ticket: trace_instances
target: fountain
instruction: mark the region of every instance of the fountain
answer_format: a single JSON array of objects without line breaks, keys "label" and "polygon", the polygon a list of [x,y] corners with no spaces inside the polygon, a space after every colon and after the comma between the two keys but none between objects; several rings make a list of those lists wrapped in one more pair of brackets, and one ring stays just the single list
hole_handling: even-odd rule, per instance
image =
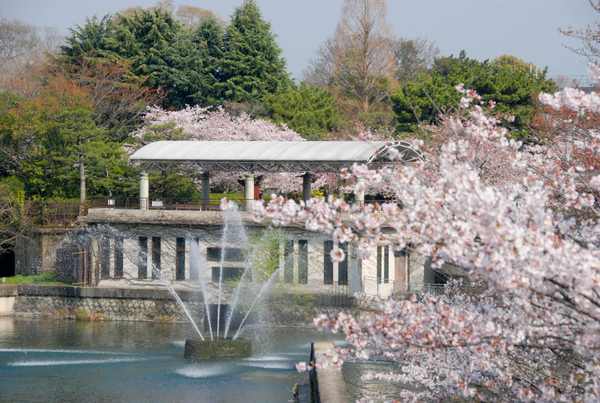
[{"label": "fountain", "polygon": [[[245,268],[233,293],[233,300],[231,305],[223,304],[224,265],[229,244],[240,244],[247,245],[249,241],[237,205],[233,202],[229,202],[225,211],[223,233],[221,241],[221,251],[219,271],[219,277],[216,310],[216,337],[213,336],[211,316],[206,291],[206,282],[204,278],[204,270],[197,268],[205,299],[206,320],[211,335],[210,340],[206,340],[200,334],[200,337],[186,340],[184,352],[184,357],[196,361],[206,361],[249,357],[253,354],[251,341],[238,338],[240,332],[249,315],[257,302],[269,287],[278,272],[276,269],[261,288],[239,325],[237,330],[231,339],[227,337],[239,299],[241,290],[251,271],[252,261],[252,253],[245,260]],[[221,327],[222,307],[225,314],[225,320],[223,336],[220,336]],[[200,258],[198,253],[196,257]]]},{"label": "fountain", "polygon": [[[194,361],[249,357],[252,353],[252,344],[248,341],[239,339],[242,328],[249,320],[251,313],[256,310],[257,303],[275,282],[279,273],[279,262],[278,251],[275,265],[272,255],[272,249],[262,249],[255,244],[245,253],[238,247],[251,245],[238,208],[234,202],[229,202],[224,210],[224,221],[220,244],[220,251],[218,272],[212,272],[218,275],[218,281],[211,285],[199,246],[199,241],[192,232],[185,236],[191,240],[189,252],[191,278],[196,278],[204,299],[204,335],[197,325],[189,309],[159,267],[152,262],[151,269],[153,276],[171,295],[194,329],[196,337],[186,340],[184,356]],[[67,244],[88,245],[104,243],[106,239],[128,239],[133,242],[131,237],[108,225],[96,225],[77,232]],[[227,260],[239,261],[244,266],[234,282],[229,281],[225,274]],[[137,256],[130,256],[128,260],[148,261],[148,249],[131,248],[128,252]],[[276,231],[268,229],[257,243],[280,243],[281,235],[269,239]],[[77,251],[65,250],[59,254],[66,257],[78,255]],[[75,267],[71,262],[61,262],[61,267]],[[265,265],[264,254],[270,263]],[[62,275],[66,279],[72,279],[67,275]],[[81,285],[86,281],[79,278]]]},{"label": "fountain", "polygon": [[[161,300],[161,313],[178,319],[186,317],[191,325],[144,322],[110,321],[85,322],[59,321],[57,327],[41,322],[42,330],[2,331],[4,317],[0,319],[0,368],[11,367],[1,382],[9,400],[39,400],[49,396],[74,396],[99,400],[139,400],[140,396],[147,396],[154,400],[196,401],[199,395],[201,400],[254,401],[280,401],[288,399],[291,386],[306,381],[306,374],[296,374],[293,364],[307,359],[310,340],[323,339],[324,335],[310,329],[247,326],[261,318],[260,301],[278,281],[279,267],[289,269],[290,264],[281,264],[280,252],[287,254],[289,240],[268,227],[258,242],[248,241],[236,208],[226,210],[222,236],[211,232],[202,242],[212,242],[209,260],[214,261],[214,267],[206,266],[199,236],[204,230],[176,228],[171,234],[168,229],[153,236],[150,251],[148,234],[157,228],[140,226],[127,231],[130,226],[95,224],[73,233],[83,235],[71,243],[86,246],[88,254],[80,255],[81,249],[61,250],[60,256],[77,258],[91,276],[77,277],[75,281],[100,286],[89,288],[63,287],[86,294],[86,303],[98,294],[122,298],[120,285],[129,281],[135,298]],[[223,257],[242,243],[255,253],[248,253],[236,285],[226,279],[233,271],[225,268],[237,260]],[[136,302],[135,320],[157,320],[156,316],[146,317],[150,304]],[[133,378],[135,387],[123,387],[116,379]],[[53,382],[45,372],[55,374],[69,382]],[[68,331],[68,336],[46,338],[41,335]],[[204,331],[195,316],[205,310]],[[193,299],[193,293],[201,289],[205,300]],[[180,251],[189,253],[183,260],[185,271],[181,271]],[[35,340],[22,336],[30,333],[40,338]],[[222,259],[217,264],[219,239]],[[104,265],[107,260],[111,263],[105,277]],[[180,291],[196,280],[190,291]],[[68,262],[60,262],[66,271],[69,267]],[[171,331],[168,336],[160,336],[164,331]],[[271,252],[276,243],[277,256]],[[186,335],[173,342],[183,331]],[[154,244],[154,237],[158,238],[158,249]],[[180,239],[186,240],[181,249]],[[153,292],[157,297],[146,297]],[[302,261],[295,257],[294,264]]]}]

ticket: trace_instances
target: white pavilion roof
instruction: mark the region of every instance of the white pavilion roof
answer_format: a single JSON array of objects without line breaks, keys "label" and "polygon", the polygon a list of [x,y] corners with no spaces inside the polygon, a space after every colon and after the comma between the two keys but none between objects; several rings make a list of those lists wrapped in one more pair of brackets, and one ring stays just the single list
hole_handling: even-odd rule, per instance
[{"label": "white pavilion roof", "polygon": [[161,141],[149,144],[138,150],[130,157],[130,161],[139,162],[146,168],[168,169],[173,167],[186,168],[196,167],[205,172],[223,171],[228,172],[240,171],[249,172],[338,172],[341,168],[350,166],[354,163],[368,163],[389,161],[386,155],[391,148],[396,148],[403,156],[402,160],[407,162],[422,158],[422,154],[407,142],[365,141]]}]

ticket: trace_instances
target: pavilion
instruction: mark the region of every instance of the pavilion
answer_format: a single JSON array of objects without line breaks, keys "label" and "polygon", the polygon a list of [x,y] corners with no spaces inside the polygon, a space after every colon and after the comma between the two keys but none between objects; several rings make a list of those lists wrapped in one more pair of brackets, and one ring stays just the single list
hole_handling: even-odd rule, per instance
[{"label": "pavilion", "polygon": [[[349,168],[355,163],[376,167],[396,160],[405,163],[422,159],[422,153],[404,141],[389,142],[385,141],[160,141],[146,145],[134,153],[129,159],[134,163],[140,164],[144,170],[140,182],[140,209],[144,210],[148,208],[149,189],[147,170],[152,169],[167,170],[198,171],[202,173],[201,197],[203,206],[209,203],[210,185],[209,180],[211,172],[245,172],[245,197],[247,206],[255,197],[254,190],[254,173],[259,172],[275,173],[280,172],[304,172],[302,194],[305,201],[311,196],[311,174],[320,172],[339,173],[342,168]],[[364,191],[355,195],[355,201],[360,204],[364,204]],[[364,179],[358,178],[359,183]]]}]

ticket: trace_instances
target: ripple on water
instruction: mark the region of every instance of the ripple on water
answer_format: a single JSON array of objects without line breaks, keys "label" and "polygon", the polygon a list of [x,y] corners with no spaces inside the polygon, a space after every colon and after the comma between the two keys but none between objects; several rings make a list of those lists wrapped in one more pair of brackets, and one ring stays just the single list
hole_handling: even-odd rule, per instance
[{"label": "ripple on water", "polygon": [[222,364],[195,364],[193,365],[189,365],[175,370],[175,373],[186,377],[195,378],[204,378],[218,376],[226,374],[231,372],[231,366],[226,365]]},{"label": "ripple on water", "polygon": [[82,365],[105,364],[110,364],[128,362],[146,361],[146,359],[138,358],[114,358],[112,359],[81,360],[42,360],[20,361],[13,362],[7,364],[8,366],[19,367],[49,366],[70,365]]},{"label": "ripple on water", "polygon": [[0,353],[50,353],[73,354],[98,355],[139,355],[135,353],[125,352],[108,351],[92,350],[76,350],[54,349],[35,349],[13,348],[0,348]]},{"label": "ripple on water", "polygon": [[291,370],[295,368],[294,365],[288,362],[270,362],[263,361],[259,362],[244,362],[243,365],[246,366],[265,369]]},{"label": "ripple on water", "polygon": [[244,361],[281,361],[286,360],[289,358],[282,355],[261,355],[257,356],[254,356],[244,359]]}]

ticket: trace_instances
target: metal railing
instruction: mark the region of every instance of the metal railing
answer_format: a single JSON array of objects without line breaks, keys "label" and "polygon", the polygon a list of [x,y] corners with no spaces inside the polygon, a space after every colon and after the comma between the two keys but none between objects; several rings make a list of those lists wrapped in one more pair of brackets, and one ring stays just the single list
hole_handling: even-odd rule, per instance
[{"label": "metal railing", "polygon": [[443,292],[444,285],[440,284],[426,283],[418,283],[404,282],[381,278],[366,276],[363,279],[363,293],[369,295],[377,295],[381,297],[393,297],[400,294],[413,293],[420,293]]},{"label": "metal railing", "polygon": [[[140,209],[140,204],[147,209],[177,210],[220,211],[221,198],[211,198],[207,204],[203,203],[197,199],[169,198],[146,198],[123,196],[91,196],[90,201],[90,208],[138,209]],[[240,198],[228,199],[238,204],[240,210],[245,210],[247,200]],[[386,202],[386,200],[379,200],[374,199],[370,200],[366,200],[365,203]]]},{"label": "metal railing", "polygon": [[23,207],[23,215],[26,220],[28,225],[48,227],[71,227],[76,226],[79,213],[80,204],[76,201],[45,201],[25,200]]},{"label": "metal railing", "polygon": [[341,284],[338,282],[334,282],[331,287],[326,294],[330,297],[330,305],[335,306],[345,307],[354,306],[353,297],[349,293],[348,285],[343,283]]},{"label": "metal railing", "polygon": [[[420,283],[396,281],[382,278],[365,276],[363,279],[363,293],[367,295],[376,295],[385,298],[396,298],[408,294],[415,293],[424,294],[428,293],[439,294],[444,294],[446,287],[444,284],[430,283]],[[458,287],[459,291],[479,294],[484,291],[484,287],[480,286],[464,285]]]},{"label": "metal railing", "polygon": [[[204,204],[196,199],[171,198],[157,199],[142,199],[138,197],[114,196],[91,196],[90,208],[103,208],[126,209],[140,209],[140,204],[148,209],[169,210],[186,210],[209,211],[215,211],[220,210],[221,199],[210,199],[208,204]],[[233,199],[232,201],[236,202],[241,209],[245,209],[245,200],[241,199]]]},{"label": "metal railing", "polygon": [[140,197],[114,196],[91,196],[90,201],[90,208],[105,208],[128,209],[139,209],[140,205]]}]

